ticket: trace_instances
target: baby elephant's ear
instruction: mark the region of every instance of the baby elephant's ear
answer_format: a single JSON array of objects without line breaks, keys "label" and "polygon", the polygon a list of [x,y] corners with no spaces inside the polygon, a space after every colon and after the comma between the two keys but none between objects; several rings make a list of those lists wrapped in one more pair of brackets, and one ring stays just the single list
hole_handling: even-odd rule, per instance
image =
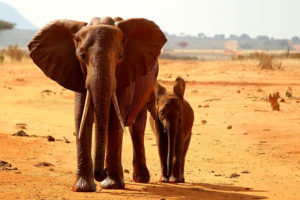
[{"label": "baby elephant's ear", "polygon": [[158,83],[156,83],[154,88],[154,92],[157,99],[160,98],[158,97],[166,93],[167,92],[166,88],[161,85]]},{"label": "baby elephant's ear", "polygon": [[178,97],[183,98],[185,90],[185,82],[181,77],[177,77],[177,80],[176,78],[175,83],[173,87],[173,91]]},{"label": "baby elephant's ear", "polygon": [[75,45],[73,39],[73,35],[86,25],[86,23],[77,21],[67,20],[57,20],[50,23],[41,29],[34,37],[30,42],[28,46],[29,50],[30,56],[36,65],[44,72],[46,76],[57,82],[64,87],[71,90],[79,92],[84,91],[84,87],[85,79],[81,70],[80,64],[76,56],[75,51]]}]

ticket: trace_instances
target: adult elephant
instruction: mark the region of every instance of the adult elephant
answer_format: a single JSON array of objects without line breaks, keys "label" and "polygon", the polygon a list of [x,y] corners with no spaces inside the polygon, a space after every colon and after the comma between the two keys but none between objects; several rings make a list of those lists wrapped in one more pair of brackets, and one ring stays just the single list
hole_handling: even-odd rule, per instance
[{"label": "adult elephant", "polygon": [[[68,20],[57,20],[47,25],[41,29],[28,45],[31,57],[36,65],[49,77],[68,89],[75,91],[75,119],[77,146],[77,167],[76,180],[73,186],[73,190],[78,192],[95,191],[96,187],[94,180],[101,181],[102,188],[124,188],[123,172],[121,161],[121,155],[123,130],[122,125],[129,126],[133,145],[133,164],[134,168],[133,179],[137,182],[148,182],[150,177],[146,164],[144,145],[144,133],[146,121],[146,104],[156,80],[158,72],[158,64],[157,59],[163,46],[167,40],[161,30],[154,22],[141,18],[135,18],[124,20],[118,17],[114,19],[107,17],[105,18],[93,18],[90,23]],[[95,122],[95,149],[94,166],[91,156],[92,127]]]}]

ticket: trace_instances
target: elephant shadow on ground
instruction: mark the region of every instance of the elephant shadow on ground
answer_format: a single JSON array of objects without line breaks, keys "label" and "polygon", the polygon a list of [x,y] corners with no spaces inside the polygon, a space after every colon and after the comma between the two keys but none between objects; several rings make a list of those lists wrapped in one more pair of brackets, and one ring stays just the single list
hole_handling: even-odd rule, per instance
[{"label": "elephant shadow on ground", "polygon": [[157,183],[141,184],[131,183],[127,183],[125,190],[127,192],[120,190],[108,191],[102,190],[101,193],[108,193],[111,195],[124,196],[139,198],[144,198],[173,199],[186,199],[209,200],[245,200],[262,199],[266,199],[266,197],[259,195],[248,194],[254,192],[252,193],[266,192],[259,190],[255,190],[251,188],[243,187],[239,187],[227,185],[216,185],[204,183],[193,183],[175,184]]}]

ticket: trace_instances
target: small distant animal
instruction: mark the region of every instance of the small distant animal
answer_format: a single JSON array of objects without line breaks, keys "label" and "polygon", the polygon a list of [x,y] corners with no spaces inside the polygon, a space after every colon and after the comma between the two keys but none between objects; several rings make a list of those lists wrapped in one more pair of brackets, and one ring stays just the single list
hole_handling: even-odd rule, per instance
[{"label": "small distant animal", "polygon": [[173,86],[173,91],[166,91],[168,90],[157,82],[155,86],[148,102],[148,110],[151,114],[150,119],[150,125],[156,137],[156,143],[157,143],[161,167],[161,175],[160,182],[170,182],[174,183],[185,182],[184,175],[185,158],[191,138],[193,122],[194,122],[194,113],[192,108],[188,102],[184,98],[185,82],[181,77],[177,77]]},{"label": "small distant animal", "polygon": [[278,102],[278,98],[280,98],[279,92],[274,93],[273,95],[269,94],[269,101],[271,105],[272,109],[273,110],[280,111],[280,104]]}]

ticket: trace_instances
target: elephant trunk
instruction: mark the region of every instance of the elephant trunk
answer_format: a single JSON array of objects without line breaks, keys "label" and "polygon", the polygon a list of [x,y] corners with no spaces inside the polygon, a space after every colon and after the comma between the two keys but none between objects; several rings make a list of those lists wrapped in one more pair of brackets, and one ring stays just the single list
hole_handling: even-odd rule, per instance
[{"label": "elephant trunk", "polygon": [[104,169],[105,153],[106,150],[108,133],[109,117],[111,102],[112,97],[115,86],[115,81],[114,72],[112,68],[100,66],[101,67],[97,67],[88,69],[88,76],[87,81],[88,87],[91,93],[91,98],[93,102],[94,107],[95,137],[94,174],[94,176],[97,181],[101,181],[106,178],[106,174]]},{"label": "elephant trunk", "polygon": [[176,132],[176,127],[172,126],[170,122],[166,122],[166,131],[168,138],[168,147],[167,164],[167,174],[169,178],[172,174],[173,168],[173,162],[175,146]]}]

